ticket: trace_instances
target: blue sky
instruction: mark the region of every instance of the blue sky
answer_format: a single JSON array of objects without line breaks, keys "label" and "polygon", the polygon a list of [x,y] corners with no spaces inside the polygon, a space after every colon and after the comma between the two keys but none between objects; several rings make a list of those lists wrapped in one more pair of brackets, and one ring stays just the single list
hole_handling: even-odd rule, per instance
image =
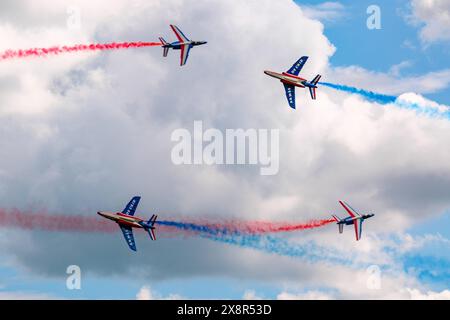
[{"label": "blue sky", "polygon": [[[382,30],[370,30],[366,28],[367,8],[373,1],[348,1],[342,0],[333,19],[323,19],[324,33],[337,50],[329,61],[332,67],[357,66],[379,74],[389,73],[393,66],[408,62],[401,70],[396,78],[420,76],[429,73],[449,69],[450,42],[438,41],[425,45],[420,41],[419,34],[422,24],[413,25],[405,20],[411,9],[408,0],[380,0],[375,3],[381,8]],[[245,292],[254,291],[257,296],[265,298],[276,298],[278,294],[286,289],[286,283],[235,276],[211,274],[203,276],[198,275],[185,277],[179,276],[159,281],[141,276],[100,276],[94,272],[86,271],[82,277],[82,290],[67,290],[65,283],[66,276],[62,269],[60,274],[51,276],[16,266],[17,262],[6,257],[0,260],[0,291],[28,294],[42,294],[46,296],[74,299],[134,299],[141,288],[149,286],[153,293],[162,298],[175,294],[187,298],[224,298],[241,299]],[[448,289],[448,266],[450,266],[450,248],[447,241],[431,240],[417,249],[412,249],[398,254],[394,259],[404,271],[410,273],[426,288],[436,291]],[[444,239],[450,239],[450,211],[444,211],[416,221],[403,232],[419,239],[428,235],[440,236]],[[450,86],[439,91],[424,95],[428,98],[442,104],[450,105]],[[101,235],[101,241],[111,246],[123,244],[120,233]],[[335,291],[321,283],[315,286],[309,284],[299,289],[301,293],[311,290],[320,290],[326,293]],[[120,194],[113,188],[119,178],[102,183],[109,187],[103,191],[103,195]],[[69,203],[61,208],[80,208],[78,201],[72,201],[72,193],[64,195]],[[317,9],[324,1],[296,1],[296,3]],[[262,254],[261,261],[278,262],[282,258],[273,254]],[[123,101],[131,104],[140,86],[130,87],[132,98]],[[141,64],[132,71],[147,67],[146,60],[141,57],[136,57]],[[160,89],[161,83],[154,82],[146,83],[154,91]],[[170,180],[153,187],[152,191],[160,192]],[[161,67],[155,67],[155,80],[164,75]],[[286,35],[290,37],[304,37],[308,30],[298,30],[298,34]],[[101,70],[94,75],[94,83],[104,76]],[[126,263],[132,264],[136,261],[131,254],[126,256]],[[206,50],[192,52],[193,57],[205,54]],[[216,250],[225,250],[226,244],[216,244]],[[164,205],[171,206],[171,198],[159,205],[160,209]],[[140,236],[136,239],[140,245],[148,239]],[[209,208],[217,209],[218,204],[207,204],[205,211]],[[94,179],[97,173],[90,173],[86,179]],[[75,102],[89,100],[87,94]],[[93,104],[101,104],[102,100],[93,98]],[[140,159],[131,164],[134,166],[142,165]],[[390,235],[382,234],[383,240],[391,239]],[[189,62],[189,68],[195,67],[194,60]],[[174,99],[171,95],[165,95],[163,99]],[[46,161],[47,153],[43,153],[42,162]],[[169,57],[166,63],[174,62],[173,57]],[[213,190],[216,185],[211,184],[206,187]],[[17,234],[25,237],[24,230]],[[142,132],[131,131],[137,136]],[[102,141],[106,146],[111,140]],[[223,115],[225,111],[221,109],[218,114]],[[185,241],[175,239],[167,242]],[[87,110],[95,109],[90,104]],[[176,109],[174,114],[178,115],[180,110]],[[151,116],[157,116],[159,109]],[[80,148],[81,155],[86,149]],[[90,190],[82,190],[91,195]],[[133,78],[129,74],[125,73],[126,77]],[[169,187],[170,197],[173,189]],[[152,91],[143,85],[146,91]],[[116,248],[122,251],[124,246]],[[160,25],[167,25],[165,20]],[[108,61],[115,61],[113,56]],[[117,165],[118,171],[123,168]],[[379,225],[385,222],[378,220]],[[94,162],[98,159],[93,155]]]}]

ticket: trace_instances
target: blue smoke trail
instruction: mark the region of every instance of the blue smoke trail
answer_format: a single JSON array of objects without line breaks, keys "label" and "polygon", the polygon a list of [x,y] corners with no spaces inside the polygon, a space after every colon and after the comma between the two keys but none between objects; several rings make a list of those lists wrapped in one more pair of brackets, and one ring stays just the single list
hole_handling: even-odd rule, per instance
[{"label": "blue smoke trail", "polygon": [[419,104],[415,103],[411,103],[406,101],[399,100],[397,96],[387,95],[366,90],[354,87],[344,85],[340,85],[326,82],[320,82],[319,84],[332,88],[336,90],[347,92],[359,95],[365,98],[370,101],[376,102],[385,105],[391,103],[400,108],[414,110],[416,113],[425,115],[429,117],[436,118],[444,118],[450,121],[450,110],[444,111],[440,111],[436,108],[428,106],[423,106]]}]

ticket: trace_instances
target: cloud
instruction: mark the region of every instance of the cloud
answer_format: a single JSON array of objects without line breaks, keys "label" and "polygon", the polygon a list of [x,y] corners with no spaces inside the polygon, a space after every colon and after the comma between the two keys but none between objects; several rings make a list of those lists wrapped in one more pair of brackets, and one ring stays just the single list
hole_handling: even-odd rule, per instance
[{"label": "cloud", "polygon": [[444,31],[450,29],[450,2],[446,0],[411,0],[411,15],[407,17],[410,23],[421,26],[419,35],[422,42],[427,45],[440,41],[446,41],[450,40],[450,35]]}]

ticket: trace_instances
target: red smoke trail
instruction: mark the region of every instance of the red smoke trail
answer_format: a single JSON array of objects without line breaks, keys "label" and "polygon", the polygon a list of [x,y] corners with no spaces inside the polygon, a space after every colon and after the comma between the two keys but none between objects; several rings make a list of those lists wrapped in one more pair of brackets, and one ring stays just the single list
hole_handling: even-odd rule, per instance
[{"label": "red smoke trail", "polygon": [[158,42],[123,42],[119,43],[113,42],[114,43],[96,44],[92,44],[84,45],[82,44],[70,46],[55,46],[47,48],[35,48],[20,50],[7,50],[0,54],[0,61],[6,60],[23,58],[30,57],[42,57],[50,55],[58,55],[62,53],[66,53],[86,51],[96,51],[113,50],[135,48],[148,47],[155,46],[159,46],[162,44]]}]

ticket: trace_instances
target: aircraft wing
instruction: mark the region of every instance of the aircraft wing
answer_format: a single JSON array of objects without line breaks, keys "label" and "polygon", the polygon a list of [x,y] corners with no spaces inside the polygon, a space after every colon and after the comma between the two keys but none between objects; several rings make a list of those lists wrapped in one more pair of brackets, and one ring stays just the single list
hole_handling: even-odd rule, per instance
[{"label": "aircraft wing", "polygon": [[363,219],[356,219],[352,222],[354,223],[355,233],[356,239],[357,241],[361,239],[362,229],[362,227]]},{"label": "aircraft wing", "polygon": [[360,217],[360,214],[349,205],[346,203],[342,201],[339,201],[339,202],[349,214],[352,218],[359,217]]},{"label": "aircraft wing", "polygon": [[177,26],[173,25],[170,25],[170,26],[175,34],[180,43],[187,42],[189,42],[190,41]]},{"label": "aircraft wing", "polygon": [[126,241],[128,245],[131,250],[136,251],[136,246],[133,234],[132,228],[127,226],[121,225],[119,224],[120,227],[122,231]]},{"label": "aircraft wing", "polygon": [[308,59],[308,56],[304,56],[297,60],[297,62],[286,72],[293,75],[298,76],[299,73]]},{"label": "aircraft wing", "polygon": [[286,95],[286,97],[288,101],[290,107],[294,109],[296,108],[295,103],[295,87],[293,86],[288,84],[284,84]]},{"label": "aircraft wing", "polygon": [[141,197],[137,196],[134,196],[126,206],[122,212],[123,213],[132,216],[134,215],[137,207],[139,203]]},{"label": "aircraft wing", "polygon": [[188,45],[183,45],[181,46],[180,57],[180,66],[182,66],[186,64],[189,54],[189,52],[191,48],[191,46],[187,44]]}]

